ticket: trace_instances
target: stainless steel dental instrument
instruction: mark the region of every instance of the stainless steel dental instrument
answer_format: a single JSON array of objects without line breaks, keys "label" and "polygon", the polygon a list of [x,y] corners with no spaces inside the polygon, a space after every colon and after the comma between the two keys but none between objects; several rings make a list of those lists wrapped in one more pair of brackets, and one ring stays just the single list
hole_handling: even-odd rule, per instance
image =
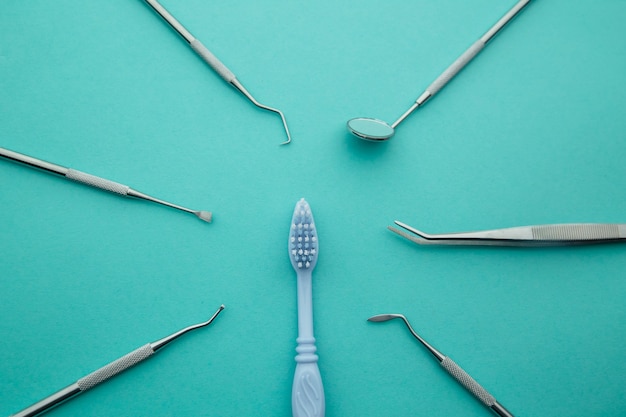
[{"label": "stainless steel dental instrument", "polygon": [[513,415],[506,409],[490,394],[459,366],[448,357],[441,353],[417,334],[413,329],[404,315],[400,314],[382,314],[368,318],[368,321],[375,322],[383,322],[398,318],[402,320],[408,328],[412,335],[437,359],[441,366],[465,388],[496,414],[501,417],[513,417]]},{"label": "stainless steel dental instrument", "polygon": [[241,93],[256,106],[262,109],[276,113],[280,116],[287,136],[287,140],[281,143],[282,146],[291,142],[291,137],[284,114],[280,110],[265,105],[258,102],[237,79],[235,75],[214,55],[197,39],[176,19],[156,0],[145,0],[145,2],[171,26],[189,45],[199,56],[229,84],[231,85]]},{"label": "stainless steel dental instrument", "polygon": [[176,332],[166,337],[143,346],[112,362],[80,379],[74,383],[10,417],[33,417],[41,414],[89,389],[94,387],[127,369],[150,357],[162,348],[179,337],[188,332],[209,325],[225,307],[222,304],[215,313],[207,321],[190,326]]},{"label": "stainless steel dental instrument", "polygon": [[9,160],[27,165],[54,174],[62,176],[68,179],[72,180],[114,193],[129,197],[133,197],[149,201],[190,213],[202,220],[210,223],[212,219],[212,213],[208,211],[197,211],[152,197],[148,195],[135,190],[125,185],[121,184],[73,169],[61,166],[2,148],[0,148],[0,156]]},{"label": "stainless steel dental instrument", "polygon": [[350,119],[347,123],[347,127],[350,132],[357,137],[365,140],[379,142],[388,140],[394,135],[396,127],[415,110],[423,105],[440,90],[463,68],[484,48],[489,41],[528,4],[531,0],[521,0],[477,41],[472,45],[453,63],[421,94],[410,108],[391,125],[384,121],[379,119],[362,117]]},{"label": "stainless steel dental instrument", "polygon": [[626,240],[626,224],[603,224],[597,223],[559,224],[528,226],[459,233],[437,234],[428,234],[396,220],[395,224],[408,232],[388,226],[389,230],[416,243],[424,245],[473,245],[496,246],[562,246],[614,242]]}]

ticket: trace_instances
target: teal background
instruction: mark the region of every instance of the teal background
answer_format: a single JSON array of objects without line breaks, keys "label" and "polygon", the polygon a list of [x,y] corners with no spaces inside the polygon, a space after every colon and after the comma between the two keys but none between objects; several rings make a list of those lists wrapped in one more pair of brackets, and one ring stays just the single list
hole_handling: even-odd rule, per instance
[{"label": "teal background", "polygon": [[422,336],[466,370],[516,416],[625,416],[626,247],[617,244],[568,248],[533,249],[417,246],[385,230],[396,219],[433,233],[566,222],[626,222],[626,140],[626,69],[625,0],[535,0],[447,88],[403,123],[390,143],[374,144],[355,140],[344,127],[351,117],[368,116],[394,121],[435,77],[509,9],[516,1],[486,0],[319,2],[163,0],[163,5],[231,69],[259,101],[283,110],[288,120],[294,143],[280,147],[285,135],[278,116],[256,108],[208,68],[143,1],[4,0],[0,6],[0,146],[126,184],[150,195],[215,214],[211,225],[182,213],[142,201],[126,199],[0,160],[0,415],[10,415],[138,347],[207,317],[223,302],[227,307],[213,325],[185,336],[150,360],[50,412],[49,416],[290,416],[296,333],[296,279],[287,257],[288,228],[295,203],[303,196],[312,204],[322,248],[313,277],[315,328],[328,416],[487,416],[490,412],[446,374],[400,323],[371,324],[365,319],[377,313],[403,312]]}]

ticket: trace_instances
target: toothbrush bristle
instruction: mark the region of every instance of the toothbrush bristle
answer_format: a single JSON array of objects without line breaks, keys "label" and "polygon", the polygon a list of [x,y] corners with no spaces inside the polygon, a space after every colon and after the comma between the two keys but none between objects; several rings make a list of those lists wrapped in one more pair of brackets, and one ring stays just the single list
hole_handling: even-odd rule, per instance
[{"label": "toothbrush bristle", "polygon": [[289,253],[291,262],[294,268],[302,270],[313,269],[316,263],[318,254],[318,247],[317,234],[312,213],[308,203],[302,198],[296,205],[292,220],[289,239]]}]

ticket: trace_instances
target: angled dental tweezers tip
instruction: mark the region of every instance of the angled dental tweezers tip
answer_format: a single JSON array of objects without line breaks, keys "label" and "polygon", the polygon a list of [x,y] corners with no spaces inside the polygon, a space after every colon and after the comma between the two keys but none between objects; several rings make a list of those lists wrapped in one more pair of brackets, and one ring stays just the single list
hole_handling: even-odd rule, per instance
[{"label": "angled dental tweezers tip", "polygon": [[555,224],[527,226],[468,232],[440,234],[428,234],[413,227],[399,221],[393,222],[403,230],[388,226],[389,230],[409,240],[422,245],[473,245],[496,246],[560,246],[615,242],[626,240],[626,224],[579,223],[567,224]]}]

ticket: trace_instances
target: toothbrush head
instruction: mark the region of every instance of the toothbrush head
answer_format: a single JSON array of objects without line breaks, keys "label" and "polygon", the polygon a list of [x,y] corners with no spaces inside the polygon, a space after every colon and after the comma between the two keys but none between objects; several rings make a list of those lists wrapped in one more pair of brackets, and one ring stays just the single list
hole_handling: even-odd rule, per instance
[{"label": "toothbrush head", "polygon": [[316,265],[318,254],[318,248],[317,233],[312,213],[309,205],[303,197],[295,206],[289,237],[289,254],[292,265],[296,271],[301,270],[312,270]]}]

